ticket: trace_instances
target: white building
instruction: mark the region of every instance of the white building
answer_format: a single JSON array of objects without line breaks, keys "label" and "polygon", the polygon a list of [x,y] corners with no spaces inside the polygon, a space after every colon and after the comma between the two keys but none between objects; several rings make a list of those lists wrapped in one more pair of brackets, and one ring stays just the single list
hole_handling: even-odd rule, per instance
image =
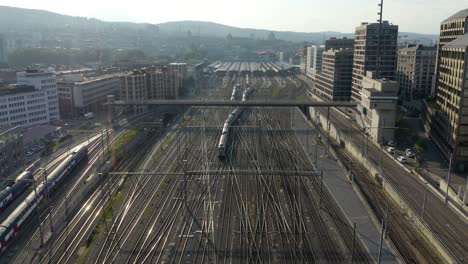
[{"label": "white building", "polygon": [[48,112],[50,121],[60,120],[59,107],[58,94],[57,89],[56,78],[55,74],[46,71],[38,70],[29,70],[17,73],[17,81],[19,85],[26,85],[33,86],[35,90],[39,91],[43,91],[47,94]]},{"label": "white building", "polygon": [[187,63],[169,63],[168,66],[169,70],[174,71],[176,71],[178,74],[179,81],[179,85],[182,85],[183,81],[189,77],[188,72],[188,67]]},{"label": "white building", "polygon": [[47,91],[43,90],[36,90],[34,86],[20,85],[12,85],[5,87],[0,87],[0,127],[15,126],[19,126],[28,127],[37,125],[46,124],[53,120],[51,116]]},{"label": "white building", "polygon": [[360,94],[361,98],[361,103],[358,107],[362,118],[363,124],[373,141],[384,144],[389,141],[394,139],[397,111],[397,105],[399,85],[398,82],[383,78],[384,79],[376,79],[374,72],[368,71],[366,76],[363,77],[362,82],[362,86],[363,88]]},{"label": "white building", "polygon": [[325,50],[325,46],[321,45],[322,46],[319,46],[314,45],[310,47],[307,47],[307,52],[306,71],[306,75],[308,76],[314,80],[316,79],[316,75],[321,71],[322,65],[322,55]]}]

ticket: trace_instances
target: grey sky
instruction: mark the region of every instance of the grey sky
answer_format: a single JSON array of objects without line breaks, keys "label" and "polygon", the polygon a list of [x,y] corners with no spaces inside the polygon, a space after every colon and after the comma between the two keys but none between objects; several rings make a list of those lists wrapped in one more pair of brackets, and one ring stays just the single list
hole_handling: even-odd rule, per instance
[{"label": "grey sky", "polygon": [[[301,31],[305,32],[328,31],[353,32],[355,27],[362,21],[372,22],[377,19],[377,5],[380,0],[251,0],[168,0],[135,0],[129,1],[113,0],[81,0],[77,1],[57,0],[0,0],[0,5],[14,6],[26,8],[41,9],[68,15],[92,17],[108,21],[124,21],[157,23],[182,20],[196,20],[216,22],[233,26],[279,30]],[[384,19],[400,26],[400,31],[427,33],[437,34],[440,22],[447,17],[462,9],[468,8],[468,0],[386,0],[385,4]]]}]

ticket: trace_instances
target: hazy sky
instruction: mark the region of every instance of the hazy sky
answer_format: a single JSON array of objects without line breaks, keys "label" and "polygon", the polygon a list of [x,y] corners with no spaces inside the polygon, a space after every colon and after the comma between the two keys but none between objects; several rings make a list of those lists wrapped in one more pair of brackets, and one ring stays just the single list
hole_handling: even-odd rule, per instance
[{"label": "hazy sky", "polygon": [[[196,20],[216,22],[233,26],[278,30],[285,30],[309,32],[326,31],[354,32],[354,28],[363,21],[373,22],[377,19],[378,5],[379,0],[233,0],[133,0],[129,1],[113,0],[0,0],[0,5],[46,10],[63,14],[96,18],[108,21],[123,21],[157,23],[182,20]],[[460,10],[468,8],[468,0],[387,0],[384,4],[384,19],[400,26],[400,31],[428,33],[437,33],[441,21]]]}]

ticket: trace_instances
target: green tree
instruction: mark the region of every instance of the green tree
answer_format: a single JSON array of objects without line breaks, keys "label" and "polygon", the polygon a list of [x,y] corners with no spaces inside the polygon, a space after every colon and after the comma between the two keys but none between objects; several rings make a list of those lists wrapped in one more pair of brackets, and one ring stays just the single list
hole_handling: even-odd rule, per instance
[{"label": "green tree", "polygon": [[427,145],[427,139],[423,137],[419,137],[416,142],[414,146],[416,158],[416,160],[419,166],[423,159],[423,155],[426,149]]}]

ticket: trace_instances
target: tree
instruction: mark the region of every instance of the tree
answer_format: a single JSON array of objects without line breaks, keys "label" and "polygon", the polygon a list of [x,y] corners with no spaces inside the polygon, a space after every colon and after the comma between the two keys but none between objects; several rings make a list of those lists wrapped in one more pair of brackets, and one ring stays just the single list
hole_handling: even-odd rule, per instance
[{"label": "tree", "polygon": [[416,159],[419,166],[423,159],[424,150],[425,151],[427,146],[426,143],[427,139],[423,137],[419,137],[416,142],[414,146],[416,158]]}]

